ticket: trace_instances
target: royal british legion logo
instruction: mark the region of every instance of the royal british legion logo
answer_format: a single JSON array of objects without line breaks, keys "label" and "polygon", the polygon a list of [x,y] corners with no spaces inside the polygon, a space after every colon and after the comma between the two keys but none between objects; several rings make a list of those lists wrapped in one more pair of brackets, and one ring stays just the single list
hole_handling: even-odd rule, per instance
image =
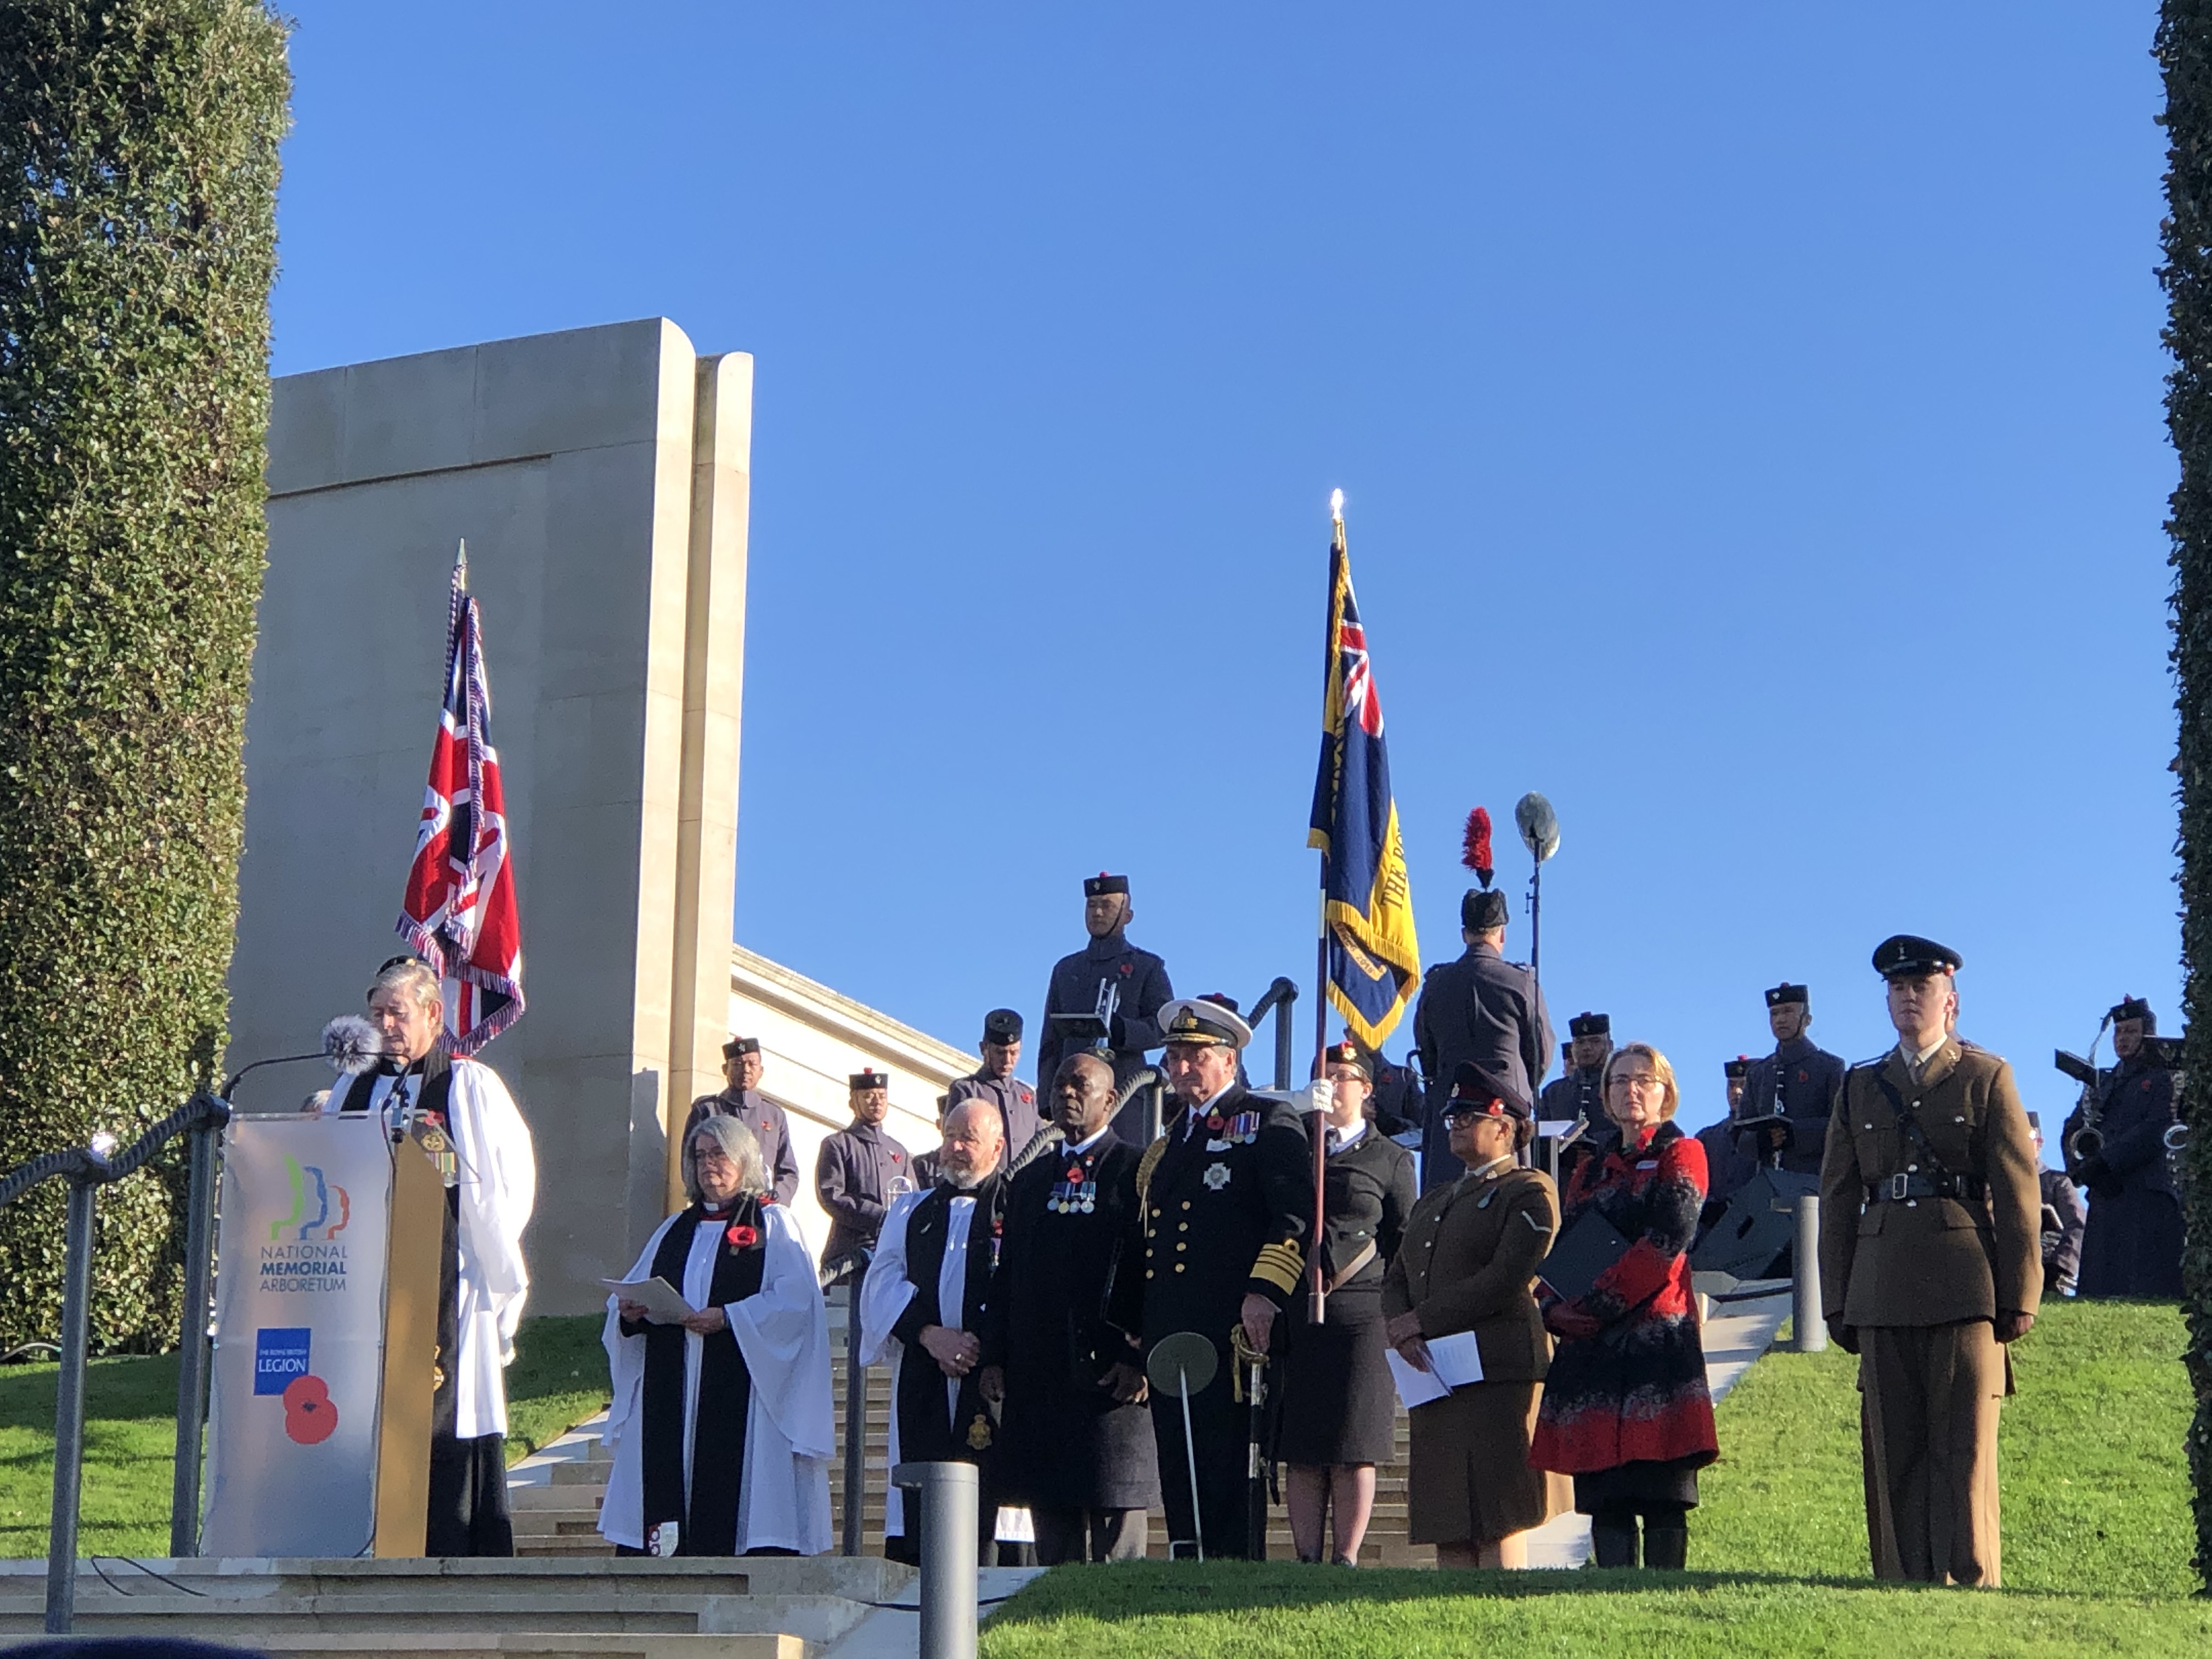
[{"label": "royal british legion logo", "polygon": [[303,1328],[263,1328],[256,1331],[253,1393],[257,1395],[282,1395],[295,1378],[310,1374],[312,1330]]}]

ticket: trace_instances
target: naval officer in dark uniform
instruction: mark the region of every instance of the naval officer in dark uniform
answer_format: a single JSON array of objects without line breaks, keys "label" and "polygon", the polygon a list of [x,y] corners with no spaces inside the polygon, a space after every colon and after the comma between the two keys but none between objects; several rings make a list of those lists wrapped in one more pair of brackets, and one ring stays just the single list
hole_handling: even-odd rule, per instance
[{"label": "naval officer in dark uniform", "polygon": [[[1115,1022],[1104,1042],[1115,1067],[1117,1090],[1144,1067],[1146,1051],[1161,1046],[1158,1012],[1174,994],[1163,958],[1128,944],[1125,929],[1134,915],[1127,877],[1103,873],[1084,880],[1085,925],[1091,939],[1085,948],[1061,958],[1052,969],[1037,1047],[1038,1078],[1056,1078],[1059,1062],[1069,1054],[1085,1049],[1092,1039],[1079,1023],[1097,1012],[1105,987],[1116,988]],[[1148,1139],[1140,1103],[1133,1098],[1117,1119],[1115,1130],[1122,1139],[1139,1146]]]},{"label": "naval officer in dark uniform", "polygon": [[1125,1268],[1115,1279],[1115,1322],[1140,1333],[1145,1353],[1170,1334],[1191,1331],[1214,1343],[1218,1362],[1216,1377],[1188,1402],[1196,1456],[1197,1513],[1193,1513],[1191,1466],[1186,1456],[1182,1403],[1173,1394],[1152,1394],[1152,1424],[1172,1551],[1187,1555],[1191,1540],[1201,1540],[1206,1558],[1265,1559],[1266,1537],[1251,1533],[1249,1495],[1250,1411],[1232,1396],[1232,1330],[1265,1353],[1282,1306],[1302,1290],[1313,1201],[1312,1147],[1296,1106],[1252,1096],[1237,1079],[1239,1053],[1252,1034],[1237,1013],[1206,999],[1171,1000],[1159,1011],[1167,1039],[1165,1066],[1179,1110],[1139,1165],[1139,1226],[1125,1244]]},{"label": "naval officer in dark uniform", "polygon": [[[1461,1065],[1473,1063],[1510,1083],[1520,1098],[1533,1097],[1548,1065],[1553,1035],[1540,990],[1530,969],[1504,960],[1502,951],[1510,911],[1504,894],[1494,890],[1474,889],[1464,894],[1461,908],[1463,953],[1457,960],[1431,969],[1424,979],[1414,1015],[1416,1042],[1431,1098],[1443,1105],[1445,1089]],[[1424,1193],[1457,1180],[1465,1169],[1449,1147],[1449,1134],[1438,1112],[1424,1124],[1420,1182]]]},{"label": "naval officer in dark uniform", "polygon": [[1022,1152],[1044,1125],[1036,1103],[1036,1091],[1015,1075],[1023,1048],[1024,1023],[1018,1012],[1001,1007],[986,1014],[979,1050],[983,1062],[976,1072],[952,1081],[945,1101],[945,1114],[965,1100],[980,1097],[988,1099],[999,1108],[1005,1135],[1005,1151],[1001,1167]]},{"label": "naval officer in dark uniform", "polygon": [[701,1097],[692,1101],[679,1145],[689,1146],[690,1133],[705,1117],[714,1115],[732,1115],[753,1133],[771,1180],[775,1201],[788,1206],[798,1191],[799,1172],[783,1109],[757,1091],[763,1068],[758,1038],[737,1036],[722,1046],[726,1088],[715,1094]]},{"label": "naval officer in dark uniform", "polygon": [[872,1249],[893,1198],[916,1188],[908,1149],[881,1128],[889,1111],[888,1075],[871,1069],[849,1077],[849,1097],[854,1120],[848,1127],[825,1139],[817,1157],[816,1195],[832,1224],[821,1262],[826,1271],[863,1246]]},{"label": "naval officer in dark uniform", "polygon": [[1756,1174],[1759,1164],[1746,1146],[1747,1133],[1736,1125],[1745,1095],[1745,1083],[1751,1063],[1747,1056],[1741,1055],[1724,1063],[1724,1079],[1728,1112],[1722,1119],[1698,1132],[1696,1138],[1705,1149],[1708,1169],[1707,1198],[1701,1216],[1701,1226],[1711,1226],[1726,1206],[1727,1201]]},{"label": "naval officer in dark uniform", "polygon": [[[2078,1292],[2083,1297],[2179,1298],[2183,1292],[2181,1266],[2183,1232],[2178,1190],[2163,1139],[2176,1120],[2173,1073],[2143,1053],[2143,1038],[2155,1034],[2155,1017],[2147,1002],[2130,996],[2111,1011],[2114,1053],[2121,1063],[2104,1075],[2098,1086],[2098,1133],[2103,1139],[2095,1154],[2074,1162],[2072,1174],[2089,1193],[2088,1218],[2082,1243]],[[2061,1144],[2071,1152],[2086,1115],[2080,1107],[2067,1120]]]},{"label": "naval officer in dark uniform", "polygon": [[1613,1051],[1609,1014],[1585,1011],[1570,1019],[1569,1070],[1541,1090],[1537,1110],[1540,1121],[1583,1121],[1587,1127],[1561,1158],[1557,1185],[1565,1192],[1576,1165],[1590,1156],[1600,1156],[1619,1141],[1619,1129],[1606,1110],[1603,1083],[1606,1066]]},{"label": "naval officer in dark uniform", "polygon": [[1114,1074],[1105,1057],[1085,1052],[1061,1061],[1051,1098],[1063,1144],[1018,1171],[1007,1183],[1003,1248],[980,1326],[982,1397],[1004,1407],[999,1437],[1003,1501],[1027,1505],[1034,1520],[1038,1565],[1143,1559],[1147,1546],[1147,1510],[1161,1500],[1153,1436],[1136,1345],[1109,1316],[1108,1294],[1138,1227],[1136,1174],[1141,1154],[1110,1132]]},{"label": "naval officer in dark uniform", "polygon": [[1771,1054],[1753,1059],[1746,1082],[1742,1117],[1774,1120],[1771,1133],[1777,1145],[1773,1159],[1787,1172],[1818,1176],[1831,1116],[1842,1090],[1846,1062],[1839,1056],[1820,1048],[1804,1034],[1811,1023],[1808,988],[1784,982],[1765,992],[1771,1030],[1778,1044]]}]

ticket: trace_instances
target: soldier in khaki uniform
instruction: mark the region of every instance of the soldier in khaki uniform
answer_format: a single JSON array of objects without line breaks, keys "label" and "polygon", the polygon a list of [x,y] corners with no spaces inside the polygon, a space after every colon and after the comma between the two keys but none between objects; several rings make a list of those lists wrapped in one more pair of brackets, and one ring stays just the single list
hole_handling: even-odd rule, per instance
[{"label": "soldier in khaki uniform", "polygon": [[1821,1268],[1827,1321],[1838,1345],[1861,1356],[1862,1426],[1870,1553],[1876,1577],[1992,1586],[2001,1583],[1996,1440],[1999,1402],[2011,1385],[2005,1345],[2033,1327],[2042,1289],[2039,1191],[2031,1132],[2008,1062],[1951,1036],[1960,955],[1926,939],[1899,934],[1875,950],[1899,1044],[1886,1056],[1851,1067],[1829,1127],[1821,1175]]}]

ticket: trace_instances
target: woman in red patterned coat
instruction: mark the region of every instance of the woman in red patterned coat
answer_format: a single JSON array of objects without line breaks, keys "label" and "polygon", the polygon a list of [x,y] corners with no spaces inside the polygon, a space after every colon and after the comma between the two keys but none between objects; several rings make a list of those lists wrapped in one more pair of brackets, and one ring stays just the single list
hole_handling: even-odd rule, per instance
[{"label": "woman in red patterned coat", "polygon": [[1686,1564],[1686,1511],[1697,1504],[1697,1470],[1715,1460],[1718,1449],[1687,1257],[1708,1183],[1704,1148],[1672,1122],[1680,1098],[1674,1072],[1663,1055],[1646,1043],[1617,1048],[1607,1064],[1603,1089],[1607,1114],[1621,1129],[1620,1143],[1578,1168],[1563,1205],[1562,1236],[1585,1211],[1595,1207],[1632,1245],[1578,1299],[1546,1298],[1545,1323],[1561,1340],[1551,1364],[1529,1459],[1534,1467],[1574,1476],[1576,1509],[1592,1516],[1594,1559],[1599,1567],[1637,1566],[1641,1517],[1643,1565],[1679,1570]]}]

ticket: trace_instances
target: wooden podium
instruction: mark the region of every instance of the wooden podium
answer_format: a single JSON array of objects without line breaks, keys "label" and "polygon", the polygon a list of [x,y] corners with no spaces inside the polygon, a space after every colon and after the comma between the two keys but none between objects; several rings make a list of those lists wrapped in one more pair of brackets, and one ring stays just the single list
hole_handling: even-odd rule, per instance
[{"label": "wooden podium", "polygon": [[227,1128],[220,1221],[207,1501],[199,1547],[204,1554],[263,1557],[421,1557],[425,1547],[446,1194],[436,1165],[411,1139],[392,1139],[376,1118],[357,1114],[236,1116]]},{"label": "wooden podium", "polygon": [[411,1139],[394,1142],[385,1275],[383,1361],[377,1441],[374,1556],[419,1557],[425,1553],[434,1393],[441,1358],[437,1351],[439,1301],[446,1194],[437,1167]]}]

